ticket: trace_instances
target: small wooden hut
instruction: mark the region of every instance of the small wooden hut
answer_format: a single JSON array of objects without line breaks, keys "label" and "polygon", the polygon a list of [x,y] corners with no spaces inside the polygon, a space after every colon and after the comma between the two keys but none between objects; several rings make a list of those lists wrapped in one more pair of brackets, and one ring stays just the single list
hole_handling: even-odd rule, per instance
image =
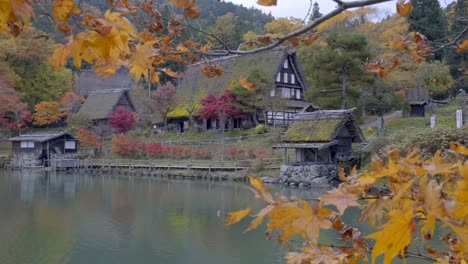
[{"label": "small wooden hut", "polygon": [[425,107],[427,104],[427,102],[425,101],[411,101],[409,102],[410,106],[410,116],[413,117],[424,117],[425,115]]},{"label": "small wooden hut", "polygon": [[[343,160],[349,160],[356,157],[353,151],[352,143],[357,142],[363,142],[365,139],[355,117],[350,110],[319,110],[312,112],[303,112],[296,115],[292,125],[287,131],[284,139],[281,144],[275,146],[275,148],[284,148],[287,157],[287,149],[295,149],[296,163],[315,163],[319,164],[328,163],[336,163]],[[286,157],[287,163],[290,162]]]},{"label": "small wooden hut", "polygon": [[65,158],[71,158],[76,156],[78,149],[78,140],[70,134],[66,132],[60,132],[56,133],[34,133],[17,136],[9,139],[12,143],[13,159],[14,165],[22,167],[41,166],[50,166],[50,159]]}]

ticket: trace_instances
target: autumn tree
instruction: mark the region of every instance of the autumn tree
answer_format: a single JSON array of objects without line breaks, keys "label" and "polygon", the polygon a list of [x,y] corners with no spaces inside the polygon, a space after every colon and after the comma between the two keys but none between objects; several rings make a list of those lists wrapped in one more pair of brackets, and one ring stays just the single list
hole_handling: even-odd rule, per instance
[{"label": "autumn tree", "polygon": [[69,116],[77,112],[79,108],[84,101],[84,97],[77,95],[73,92],[67,92],[61,96],[59,102],[61,109],[64,114],[64,115]]},{"label": "autumn tree", "polygon": [[244,119],[247,115],[237,107],[236,97],[234,93],[229,90],[225,90],[222,94],[217,97],[211,94],[202,99],[200,103],[202,105],[199,111],[200,116],[205,119],[211,119],[219,121],[219,127],[221,131],[221,160],[224,160],[224,148],[225,130],[227,121],[234,119]]},{"label": "autumn tree", "polygon": [[60,107],[59,103],[55,102],[41,102],[34,107],[33,122],[34,125],[43,126],[54,124],[61,120],[63,116],[62,112],[60,111]]},{"label": "autumn tree", "polygon": [[245,118],[246,114],[236,107],[236,96],[229,90],[225,90],[222,94],[217,97],[211,94],[202,99],[200,103],[201,103],[202,107],[199,111],[201,118],[218,120],[220,129],[224,131],[228,120],[230,119]]},{"label": "autumn tree", "polygon": [[448,66],[444,63],[437,61],[435,61],[430,63],[426,63],[420,66],[417,72],[416,78],[420,88],[428,92],[431,98],[439,100],[446,99],[448,96],[449,92],[452,88],[454,83]]},{"label": "autumn tree", "polygon": [[167,129],[167,124],[168,114],[176,108],[178,101],[176,94],[176,88],[171,82],[167,82],[166,84],[159,87],[156,90],[152,95],[152,106],[153,110],[160,114],[163,119],[165,129]]},{"label": "autumn tree", "polygon": [[78,129],[75,135],[78,140],[79,141],[81,146],[85,147],[89,147],[97,149],[101,148],[103,144],[101,137],[100,137],[93,132],[89,130],[83,128],[79,128],[81,129]]},{"label": "autumn tree", "polygon": [[18,97],[18,93],[15,89],[15,82],[14,77],[11,72],[6,64],[0,64],[0,126],[6,127],[12,130],[16,130],[21,133],[21,128],[25,127],[27,123],[31,122],[31,113],[27,110],[27,106],[23,103],[22,103]]},{"label": "autumn tree", "polygon": [[15,75],[16,89],[21,92],[21,99],[31,110],[37,104],[42,101],[58,101],[59,97],[66,92],[71,90],[73,86],[71,70],[63,68],[57,68],[55,71],[48,61],[52,54],[54,42],[43,38],[37,38],[44,32],[40,32],[31,27],[26,27],[21,35],[15,37],[5,34],[0,34],[0,60],[4,61],[11,72]]},{"label": "autumn tree", "polygon": [[239,23],[239,18],[230,12],[225,15],[218,17],[214,26],[212,32],[220,41],[224,43],[223,45],[232,46],[232,47],[236,46],[240,44],[241,37],[240,33],[238,29]]},{"label": "autumn tree", "polygon": [[137,115],[136,113],[123,107],[117,107],[117,108],[114,112],[109,115],[109,123],[110,127],[114,130],[115,133],[125,133],[130,130],[134,129],[136,127]]}]

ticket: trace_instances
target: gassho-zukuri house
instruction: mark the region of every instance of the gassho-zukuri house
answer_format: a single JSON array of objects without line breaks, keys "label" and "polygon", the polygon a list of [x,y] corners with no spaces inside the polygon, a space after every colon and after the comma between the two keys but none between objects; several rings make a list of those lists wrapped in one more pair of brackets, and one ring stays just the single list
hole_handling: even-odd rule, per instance
[{"label": "gassho-zukuri house", "polygon": [[[177,124],[182,131],[188,127],[189,114],[188,109],[193,108],[197,108],[198,101],[209,94],[218,95],[228,88],[232,82],[239,81],[239,79],[247,77],[252,70],[258,69],[272,78],[274,85],[271,89],[269,96],[284,99],[284,106],[274,111],[268,111],[262,108],[262,113],[256,115],[259,123],[266,123],[272,125],[288,125],[292,122],[294,115],[304,110],[311,111],[319,109],[308,102],[304,101],[304,93],[309,87],[303,73],[302,68],[297,58],[294,49],[290,47],[282,47],[248,56],[239,56],[237,55],[219,58],[211,62],[218,64],[223,68],[224,72],[222,76],[211,78],[206,77],[199,69],[205,64],[199,63],[189,65],[183,76],[183,78],[177,86],[177,93],[183,102],[173,111],[169,113],[168,118],[169,123]],[[213,120],[198,120],[204,129],[210,129],[214,127]],[[241,128],[243,123],[238,120],[233,120],[234,128]],[[197,115],[197,111],[193,111],[192,115]],[[266,111],[266,115],[262,114]]]},{"label": "gassho-zukuri house", "polygon": [[[275,146],[274,148],[284,149],[286,164],[281,167],[280,183],[291,185],[300,185],[309,186],[326,185],[337,181],[337,163],[359,158],[359,154],[353,150],[352,143],[361,143],[365,141],[364,137],[358,123],[351,110],[318,110],[313,112],[302,112],[295,116],[293,123],[286,133],[281,143]],[[293,149],[294,159],[290,159],[289,149]]]},{"label": "gassho-zukuri house", "polygon": [[108,119],[111,113],[112,113],[119,107],[127,109],[131,111],[136,111],[135,107],[129,93],[129,88],[121,88],[119,89],[111,89],[99,90],[89,93],[84,103],[80,108],[77,115],[90,119],[93,123],[92,131],[98,135],[103,136],[109,136],[112,132]]}]

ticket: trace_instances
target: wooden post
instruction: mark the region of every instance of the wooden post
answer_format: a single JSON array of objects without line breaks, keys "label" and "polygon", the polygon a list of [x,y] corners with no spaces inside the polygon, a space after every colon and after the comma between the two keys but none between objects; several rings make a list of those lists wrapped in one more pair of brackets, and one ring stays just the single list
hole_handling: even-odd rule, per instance
[{"label": "wooden post", "polygon": [[463,89],[460,89],[460,94],[462,98],[461,111],[462,109],[462,127],[466,122],[465,123],[466,114],[466,101],[465,97],[466,93]]}]

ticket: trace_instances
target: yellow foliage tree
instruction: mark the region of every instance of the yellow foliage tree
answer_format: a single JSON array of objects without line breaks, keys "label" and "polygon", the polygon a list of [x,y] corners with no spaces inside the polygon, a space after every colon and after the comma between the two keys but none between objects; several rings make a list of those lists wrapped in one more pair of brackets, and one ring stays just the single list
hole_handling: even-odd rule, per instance
[{"label": "yellow foliage tree", "polygon": [[[395,257],[406,258],[418,258],[435,263],[468,263],[468,148],[454,142],[449,151],[436,153],[433,157],[424,160],[416,150],[403,157],[397,149],[390,150],[385,158],[373,157],[369,170],[359,174],[355,168],[347,177],[341,169],[339,176],[343,182],[335,189],[329,191],[317,198],[315,204],[295,198],[284,197],[278,194],[274,196],[266,190],[261,180],[250,177],[250,182],[253,188],[247,187],[254,193],[255,197],[265,202],[266,206],[253,215],[254,219],[248,226],[247,231],[257,228],[263,221],[267,221],[267,236],[277,233],[281,244],[286,245],[292,236],[299,235],[305,240],[298,252],[290,252],[286,254],[287,264],[318,263],[368,263],[369,253],[374,264],[378,257],[383,255],[383,264],[390,264]],[[361,209],[360,223],[367,223],[375,230],[365,235],[364,231],[343,222],[342,217],[348,207],[357,207]],[[320,233],[324,230],[336,230],[339,240],[334,244],[321,244]],[[225,220],[229,225],[238,222],[251,212],[249,208],[231,213]],[[433,238],[436,231],[448,248],[435,249],[427,245],[427,241]],[[414,251],[416,246],[422,247],[421,251]]]},{"label": "yellow foliage tree", "polygon": [[33,124],[41,126],[45,125],[49,125],[53,124],[57,122],[62,118],[63,114],[60,110],[60,106],[59,103],[55,102],[41,102],[34,107],[35,111],[33,115]]}]

